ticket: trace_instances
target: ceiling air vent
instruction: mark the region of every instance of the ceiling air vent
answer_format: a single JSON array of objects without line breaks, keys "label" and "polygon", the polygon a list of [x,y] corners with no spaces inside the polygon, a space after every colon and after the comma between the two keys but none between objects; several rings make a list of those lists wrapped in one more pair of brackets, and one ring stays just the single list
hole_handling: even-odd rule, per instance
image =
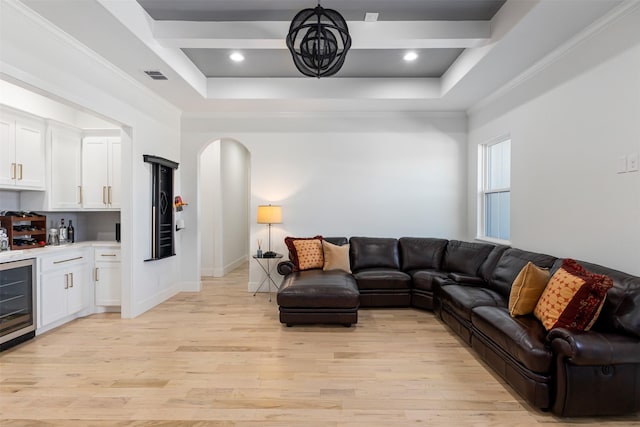
[{"label": "ceiling air vent", "polygon": [[144,73],[148,75],[151,79],[156,80],[168,80],[167,77],[162,74],[162,72],[155,70],[145,70]]}]

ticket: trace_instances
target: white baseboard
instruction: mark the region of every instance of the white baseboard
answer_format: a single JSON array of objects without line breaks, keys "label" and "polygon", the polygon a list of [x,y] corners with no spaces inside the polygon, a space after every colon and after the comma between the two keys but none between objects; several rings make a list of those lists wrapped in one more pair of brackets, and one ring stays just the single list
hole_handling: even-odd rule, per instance
[{"label": "white baseboard", "polygon": [[133,316],[134,318],[165,301],[178,293],[182,290],[180,283],[176,283],[168,288],[163,290],[158,293],[135,305],[133,312]]},{"label": "white baseboard", "polygon": [[225,275],[246,263],[248,261],[248,257],[245,255],[230,263],[226,266],[224,268],[223,274]]},{"label": "white baseboard", "polygon": [[225,276],[232,271],[241,266],[248,261],[248,257],[245,255],[233,261],[225,266],[221,267],[201,268],[201,276],[210,277],[214,277],[219,278]]},{"label": "white baseboard", "polygon": [[180,287],[181,287],[181,291],[186,292],[197,292],[201,291],[202,287],[202,282],[200,281],[191,281],[189,282],[181,282]]},{"label": "white baseboard", "polygon": [[210,277],[214,276],[214,268],[202,268],[201,267],[200,276]]}]

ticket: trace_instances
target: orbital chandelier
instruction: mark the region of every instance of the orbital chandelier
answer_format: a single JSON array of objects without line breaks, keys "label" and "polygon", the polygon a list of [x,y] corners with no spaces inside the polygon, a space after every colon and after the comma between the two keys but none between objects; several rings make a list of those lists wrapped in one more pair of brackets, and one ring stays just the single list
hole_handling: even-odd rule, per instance
[{"label": "orbital chandelier", "polygon": [[345,19],[336,11],[332,9],[324,9],[318,4],[317,8],[301,10],[292,20],[289,32],[286,38],[286,44],[292,55],[294,63],[299,71],[306,76],[319,78],[333,75],[339,71],[344,63],[348,51],[351,46],[351,39]]}]

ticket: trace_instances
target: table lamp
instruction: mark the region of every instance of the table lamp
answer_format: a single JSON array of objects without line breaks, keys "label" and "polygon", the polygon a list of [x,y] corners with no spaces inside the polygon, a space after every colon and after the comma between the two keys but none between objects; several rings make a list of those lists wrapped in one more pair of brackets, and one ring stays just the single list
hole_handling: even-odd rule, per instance
[{"label": "table lamp", "polygon": [[272,224],[278,224],[282,223],[282,213],[281,206],[263,205],[259,205],[257,213],[257,224],[268,224],[269,234],[268,239],[268,251],[262,255],[266,258],[273,257],[277,254],[271,251],[270,243],[271,241],[271,228]]}]

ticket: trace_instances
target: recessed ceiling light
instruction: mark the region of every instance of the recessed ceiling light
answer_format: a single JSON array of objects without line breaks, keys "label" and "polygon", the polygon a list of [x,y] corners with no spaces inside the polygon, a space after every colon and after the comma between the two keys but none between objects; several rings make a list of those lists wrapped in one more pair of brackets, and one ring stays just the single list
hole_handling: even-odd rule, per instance
[{"label": "recessed ceiling light", "polygon": [[409,52],[405,54],[403,58],[406,61],[413,61],[417,59],[418,58],[418,54],[415,52]]},{"label": "recessed ceiling light", "polygon": [[245,58],[244,57],[241,53],[238,52],[234,52],[229,56],[232,61],[236,62],[240,62],[244,61]]}]

